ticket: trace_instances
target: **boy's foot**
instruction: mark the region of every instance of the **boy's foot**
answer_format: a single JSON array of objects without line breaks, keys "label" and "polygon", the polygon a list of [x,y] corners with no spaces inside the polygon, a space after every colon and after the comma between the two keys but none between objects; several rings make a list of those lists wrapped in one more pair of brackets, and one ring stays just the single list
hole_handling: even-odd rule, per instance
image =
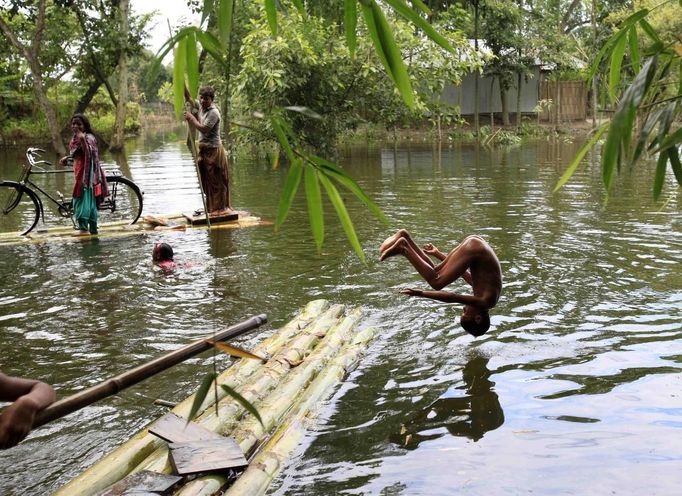
[{"label": "boy's foot", "polygon": [[387,238],[380,246],[380,254],[382,254],[385,250],[393,245],[397,239],[402,238],[406,232],[404,229],[400,229],[393,235]]},{"label": "boy's foot", "polygon": [[383,251],[380,256],[379,260],[382,261],[387,258],[401,254],[404,248],[407,244],[406,240],[400,236],[394,243]]}]

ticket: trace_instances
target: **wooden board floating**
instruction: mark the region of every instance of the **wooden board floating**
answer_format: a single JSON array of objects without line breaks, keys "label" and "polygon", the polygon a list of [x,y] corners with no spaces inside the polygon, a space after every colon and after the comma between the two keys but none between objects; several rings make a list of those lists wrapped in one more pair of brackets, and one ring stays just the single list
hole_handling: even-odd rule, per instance
[{"label": "wooden board floating", "polygon": [[[212,226],[215,223],[233,222],[238,220],[240,216],[244,217],[248,216],[248,213],[231,210],[228,212],[216,215],[210,215],[209,218]],[[203,213],[199,214],[193,213],[185,213],[183,215],[189,224],[193,226],[196,225],[206,225],[207,223],[206,217]]]},{"label": "wooden board floating", "polygon": [[[182,480],[172,494],[176,496],[206,496],[223,493],[230,484],[227,494],[251,495],[264,493],[275,474],[287,463],[291,451],[295,449],[323,400],[331,395],[340,380],[355,368],[374,335],[373,329],[361,328],[363,311],[317,299],[307,305],[290,321],[251,350],[258,355],[270,357],[266,363],[247,358],[239,359],[216,379],[219,384],[225,384],[236,391],[256,407],[262,419],[262,424],[237,401],[227,395],[223,388],[218,388],[218,415],[213,394],[208,395],[192,422],[221,438],[168,444],[151,432],[160,433],[169,440],[181,438],[188,435],[177,430],[180,424],[184,427],[194,399],[191,395],[171,410],[176,417],[165,417],[134,435],[130,440],[107,455],[56,492],[55,496],[75,496],[96,494],[127,476],[146,470],[166,474],[196,474]],[[234,471],[221,468],[214,472],[215,460],[245,463],[239,456],[250,458],[256,456],[234,483]],[[217,455],[219,449],[225,449],[229,443],[234,443],[226,453]],[[207,371],[197,369],[197,382]]]},{"label": "wooden board floating", "polygon": [[175,443],[169,444],[171,463],[176,474],[184,475],[235,468],[242,468],[249,465],[241,449],[232,438],[222,438]]},{"label": "wooden board floating", "polygon": [[223,438],[219,434],[202,427],[193,422],[187,422],[187,420],[173,413],[169,413],[157,421],[148,428],[149,432],[169,443],[179,443],[191,441],[219,439]]}]

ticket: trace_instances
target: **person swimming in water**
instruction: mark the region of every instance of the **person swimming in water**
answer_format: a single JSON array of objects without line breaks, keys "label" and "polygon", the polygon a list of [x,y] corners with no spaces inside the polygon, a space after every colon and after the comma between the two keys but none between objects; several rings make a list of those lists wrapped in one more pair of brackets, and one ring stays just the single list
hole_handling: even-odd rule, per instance
[{"label": "person swimming in water", "polygon": [[153,262],[161,268],[167,270],[173,269],[177,267],[177,265],[174,260],[174,253],[172,248],[169,244],[165,243],[158,243],[154,245],[152,256]]}]

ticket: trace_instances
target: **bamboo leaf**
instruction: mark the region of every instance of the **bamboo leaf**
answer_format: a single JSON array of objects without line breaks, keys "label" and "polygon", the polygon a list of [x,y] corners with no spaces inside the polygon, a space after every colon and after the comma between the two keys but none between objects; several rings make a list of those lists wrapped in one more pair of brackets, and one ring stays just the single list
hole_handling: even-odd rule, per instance
[{"label": "bamboo leaf", "polygon": [[321,172],[328,175],[351,192],[371,210],[384,224],[388,225],[389,223],[383,212],[348,174],[342,169],[334,164],[314,155],[308,157],[314,163],[323,169]]},{"label": "bamboo leaf", "polygon": [[351,58],[354,58],[357,46],[357,35],[356,31],[357,25],[357,0],[344,0],[344,25],[346,41],[350,54]]},{"label": "bamboo leaf", "polygon": [[264,0],[265,8],[268,22],[272,35],[275,36],[277,35],[277,19],[276,4],[276,0]]},{"label": "bamboo leaf", "polygon": [[218,375],[212,372],[205,376],[195,395],[187,420],[187,424],[194,418],[195,418],[209,391],[210,387]]},{"label": "bamboo leaf", "polygon": [[629,28],[628,42],[629,40],[630,55],[634,72],[637,73],[640,71],[640,57],[638,41],[637,32],[635,25],[634,25]]},{"label": "bamboo leaf", "polygon": [[682,186],[682,162],[681,162],[678,150],[676,147],[668,148],[668,153],[672,169],[675,177],[679,186]]},{"label": "bamboo leaf", "polygon": [[662,151],[659,155],[656,168],[654,180],[653,191],[654,200],[657,201],[661,194],[665,178],[665,174],[666,166],[668,159],[668,155],[667,151]]},{"label": "bamboo leaf", "polygon": [[365,263],[365,257],[354,229],[352,222],[341,197],[333,183],[324,175],[320,175],[319,178],[323,185],[331,202],[335,209],[344,230],[351,245],[362,262]]},{"label": "bamboo leaf", "polygon": [[200,25],[204,25],[203,24],[211,11],[213,10],[213,1],[215,0],[204,0],[202,10],[202,14],[201,18]]},{"label": "bamboo leaf", "polygon": [[249,351],[239,347],[235,345],[231,345],[220,341],[205,340],[208,344],[229,355],[234,357],[255,359],[264,362],[268,361],[264,358]]},{"label": "bamboo leaf", "polygon": [[662,151],[674,146],[682,142],[682,128],[679,128],[673,133],[669,135],[662,141],[658,151]]},{"label": "bamboo leaf", "polygon": [[185,74],[186,53],[187,37],[184,37],[179,40],[175,50],[173,72],[173,82],[174,106],[177,119],[180,120],[184,106],[184,96]]},{"label": "bamboo leaf", "polygon": [[362,1],[361,6],[366,25],[377,54],[388,75],[395,84],[397,84],[394,75],[390,66],[385,52],[378,34],[378,30],[376,24],[373,12],[371,7]]},{"label": "bamboo leaf", "polygon": [[187,27],[180,30],[163,44],[155,56],[146,76],[148,81],[154,80],[158,74],[163,60],[177,43],[179,39],[187,35],[187,33],[195,30],[197,28],[191,27]]},{"label": "bamboo leaf", "polygon": [[396,86],[406,105],[410,108],[414,107],[414,97],[409,76],[401,54],[393,36],[392,31],[381,9],[376,2],[377,1],[371,0],[371,9],[374,19],[377,32],[377,36],[382,46],[382,50],[385,55]]},{"label": "bamboo leaf", "polygon": [[275,226],[276,230],[282,225],[286,218],[293,201],[294,196],[299,186],[303,171],[303,167],[299,158],[291,164],[280,200]]},{"label": "bamboo leaf", "polygon": [[626,46],[627,40],[626,36],[621,36],[615,45],[611,57],[609,80],[609,96],[611,101],[615,101],[617,87],[620,81],[621,68]]},{"label": "bamboo leaf", "polygon": [[310,224],[312,232],[318,251],[320,253],[324,238],[324,226],[323,211],[320,187],[317,170],[309,166],[305,167],[304,178]]},{"label": "bamboo leaf", "polygon": [[218,20],[217,20],[219,32],[219,38],[223,48],[227,48],[229,45],[232,27],[233,17],[233,12],[234,0],[218,0],[220,1],[218,13]]},{"label": "bamboo leaf", "polygon": [[638,160],[645,148],[650,134],[653,130],[662,114],[663,109],[658,109],[648,115],[646,120],[640,132],[638,140],[633,155],[633,162]]},{"label": "bamboo leaf", "polygon": [[322,119],[321,115],[309,108],[304,106],[288,106],[283,108],[284,109],[300,113],[310,118],[318,119]]},{"label": "bamboo leaf", "polygon": [[432,13],[431,9],[420,0],[410,0],[410,3],[416,8],[428,15],[431,15]]},{"label": "bamboo leaf", "polygon": [[259,413],[255,407],[247,400],[233,389],[225,384],[221,384],[220,387],[227,392],[227,394],[234,398],[236,400],[249,412],[258,420],[261,425],[263,425],[262,419]]},{"label": "bamboo leaf", "polygon": [[279,141],[280,145],[284,150],[286,154],[288,159],[293,163],[294,157],[293,150],[291,146],[284,130],[283,122],[279,118],[275,116],[271,116],[270,121],[274,132]]},{"label": "bamboo leaf", "polygon": [[658,131],[657,137],[652,142],[650,146],[650,150],[654,149],[656,145],[662,144],[668,134],[671,126],[674,119],[676,106],[675,102],[673,102],[664,107],[659,120]]},{"label": "bamboo leaf", "polygon": [[663,44],[660,38],[652,26],[650,25],[646,19],[639,19],[639,23],[643,30],[655,44]]},{"label": "bamboo leaf", "polygon": [[419,28],[432,40],[446,50],[454,54],[454,49],[448,40],[437,32],[430,23],[423,18],[416,12],[409,7],[403,0],[383,0],[388,4],[399,14]]},{"label": "bamboo leaf", "polygon": [[196,34],[199,41],[208,54],[225,69],[227,69],[228,65],[224,60],[223,53],[220,42],[215,36],[210,33],[198,30]]},{"label": "bamboo leaf", "polygon": [[197,97],[199,86],[199,59],[197,49],[195,32],[190,32],[186,38],[186,43],[187,79],[191,96],[196,99]]},{"label": "bamboo leaf", "polygon": [[603,134],[608,128],[609,123],[605,123],[596,130],[592,138],[582,147],[558,182],[553,191],[556,192],[570,179],[588,151],[593,148]]}]

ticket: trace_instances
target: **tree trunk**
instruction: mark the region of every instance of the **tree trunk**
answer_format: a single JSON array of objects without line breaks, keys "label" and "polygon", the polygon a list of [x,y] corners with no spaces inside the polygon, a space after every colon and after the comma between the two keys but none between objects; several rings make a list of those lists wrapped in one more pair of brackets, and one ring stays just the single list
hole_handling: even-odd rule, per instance
[{"label": "tree trunk", "polygon": [[507,90],[503,87],[502,83],[501,78],[498,78],[500,89],[500,98],[502,110],[502,117],[504,126],[509,126],[510,122],[509,121],[509,116],[507,96]]},{"label": "tree trunk", "polygon": [[523,73],[519,72],[517,78],[517,88],[516,111],[516,123],[517,131],[519,131],[521,126],[521,92],[522,78],[522,74]]},{"label": "tree trunk", "polygon": [[120,0],[119,5],[120,27],[121,48],[118,67],[119,72],[118,77],[118,102],[116,114],[116,118],[112,140],[111,149],[115,151],[124,149],[126,109],[128,98],[128,68],[127,49],[129,10],[129,0]]}]

